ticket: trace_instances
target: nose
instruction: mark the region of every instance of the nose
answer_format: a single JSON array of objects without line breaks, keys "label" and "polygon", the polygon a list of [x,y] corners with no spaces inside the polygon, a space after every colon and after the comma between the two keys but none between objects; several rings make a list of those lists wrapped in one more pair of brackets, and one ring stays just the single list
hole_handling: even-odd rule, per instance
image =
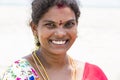
[{"label": "nose", "polygon": [[60,38],[64,37],[66,34],[66,30],[62,28],[57,28],[55,32],[55,36],[59,37]]}]

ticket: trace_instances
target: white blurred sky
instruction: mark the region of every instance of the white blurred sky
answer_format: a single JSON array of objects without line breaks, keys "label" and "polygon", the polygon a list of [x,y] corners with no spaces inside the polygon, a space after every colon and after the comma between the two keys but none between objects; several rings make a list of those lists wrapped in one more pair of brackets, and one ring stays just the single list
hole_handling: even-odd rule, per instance
[{"label": "white blurred sky", "polygon": [[112,7],[110,8],[115,7],[117,7],[115,8],[120,7],[120,0],[81,0],[81,5],[82,3],[84,7],[85,6],[91,7],[89,6],[96,7]]},{"label": "white blurred sky", "polygon": [[[77,1],[81,1],[81,5],[83,6],[90,7],[112,7],[110,8],[115,7],[117,8],[118,6],[120,9],[120,0],[79,0]],[[29,2],[33,0],[0,0],[0,5],[28,5],[26,6],[30,5]]]}]

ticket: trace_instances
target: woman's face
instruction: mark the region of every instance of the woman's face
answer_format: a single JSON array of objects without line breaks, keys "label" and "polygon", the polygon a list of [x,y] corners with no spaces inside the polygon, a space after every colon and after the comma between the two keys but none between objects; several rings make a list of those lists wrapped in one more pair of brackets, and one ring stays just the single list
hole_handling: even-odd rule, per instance
[{"label": "woman's face", "polygon": [[50,8],[47,13],[44,14],[44,15],[39,21],[38,25],[36,25],[32,26],[32,28],[34,35],[37,35],[40,42],[40,47],[42,51],[54,54],[63,54],[67,52],[67,51],[71,46],[74,42],[77,36],[77,24],[75,15],[73,11],[68,7],[64,7],[60,8],[56,6],[55,6],[51,8]]}]

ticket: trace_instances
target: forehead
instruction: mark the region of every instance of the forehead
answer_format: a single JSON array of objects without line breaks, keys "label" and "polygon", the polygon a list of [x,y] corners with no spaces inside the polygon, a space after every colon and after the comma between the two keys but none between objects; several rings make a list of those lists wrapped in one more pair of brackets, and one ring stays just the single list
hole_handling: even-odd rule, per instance
[{"label": "forehead", "polygon": [[45,20],[60,21],[58,20],[66,21],[71,19],[75,19],[75,13],[71,10],[72,9],[66,6],[61,8],[58,7],[58,6],[54,6],[52,7],[47,11],[49,12],[46,12],[43,16],[40,21]]}]

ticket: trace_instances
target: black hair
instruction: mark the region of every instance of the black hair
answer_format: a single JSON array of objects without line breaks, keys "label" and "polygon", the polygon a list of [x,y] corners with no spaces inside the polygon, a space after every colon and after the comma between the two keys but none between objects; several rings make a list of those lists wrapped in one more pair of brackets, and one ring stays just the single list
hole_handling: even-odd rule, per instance
[{"label": "black hair", "polygon": [[80,11],[79,6],[76,0],[33,0],[32,5],[32,21],[34,24],[38,24],[39,21],[46,12],[52,7],[58,4],[62,4],[71,8],[75,14],[77,23],[78,21],[78,19],[80,15]]}]

